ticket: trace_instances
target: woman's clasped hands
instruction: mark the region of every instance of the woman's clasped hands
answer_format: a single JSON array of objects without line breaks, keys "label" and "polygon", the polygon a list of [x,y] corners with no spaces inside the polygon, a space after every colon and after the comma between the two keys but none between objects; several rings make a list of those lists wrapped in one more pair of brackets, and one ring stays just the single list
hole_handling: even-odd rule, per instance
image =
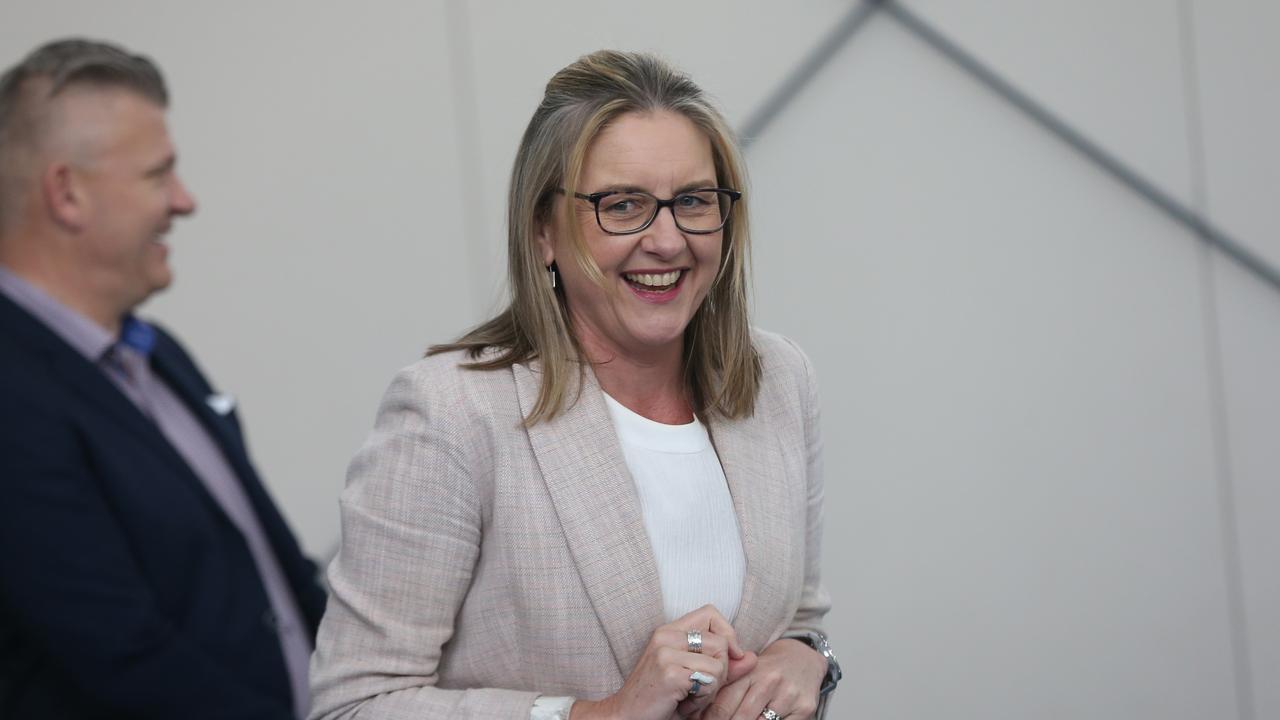
[{"label": "woman's clasped hands", "polygon": [[[735,675],[731,667],[730,678],[709,702],[699,708],[697,720],[807,720],[813,716],[817,708],[818,693],[827,671],[827,660],[807,645],[794,639],[783,638],[776,641],[763,650],[751,665]],[[678,709],[683,716],[685,707]]]},{"label": "woman's clasped hands", "polygon": [[678,710],[681,717],[695,717],[711,704],[719,688],[732,683],[756,666],[756,654],[742,650],[733,628],[714,606],[706,605],[655,630],[636,665],[617,693],[598,701],[578,700],[573,706],[569,720],[667,720]]}]

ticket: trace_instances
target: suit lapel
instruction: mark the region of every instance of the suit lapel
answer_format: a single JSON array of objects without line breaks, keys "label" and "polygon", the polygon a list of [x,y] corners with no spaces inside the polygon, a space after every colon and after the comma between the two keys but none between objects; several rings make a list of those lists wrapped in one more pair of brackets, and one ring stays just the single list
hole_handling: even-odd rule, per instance
[{"label": "suit lapel", "polygon": [[[174,477],[189,488],[209,510],[230,524],[229,519],[185,460],[163,434],[157,425],[149,418],[113,384],[99,368],[82,357],[68,346],[50,348],[52,367],[74,392],[97,407],[122,428],[138,437],[174,469]],[[163,491],[162,486],[157,486],[157,492]]]},{"label": "suit lapel", "polygon": [[[134,433],[150,445],[173,450],[158,428],[123,392],[110,381],[100,368],[77,354],[70,347],[58,348],[53,357],[53,368],[72,387],[75,392],[107,413],[121,426]],[[166,457],[181,461],[175,454],[167,451]]]},{"label": "suit lapel", "polygon": [[248,460],[229,418],[217,415],[207,403],[209,394],[196,378],[181,371],[181,366],[170,354],[170,344],[158,343],[150,358],[151,368],[165,383],[197,419],[215,441],[239,474],[244,475],[241,460]]},{"label": "suit lapel", "polygon": [[[230,417],[218,415],[208,404],[209,388],[204,379],[190,369],[190,364],[178,361],[181,351],[168,339],[157,343],[150,359],[151,368],[197,419],[221,451],[247,496],[262,526],[280,558],[285,555],[280,546],[282,525],[276,522],[278,512],[266,493],[253,468],[237,428]],[[232,522],[222,505],[214,499],[204,484],[196,478],[201,490],[215,508],[228,522]]]},{"label": "suit lapel", "polygon": [[92,361],[84,357],[65,341],[25,309],[0,292],[0,319],[10,340],[22,343],[48,362],[51,370],[75,393],[104,411],[122,427],[152,444],[164,441],[158,429],[105,375]]},{"label": "suit lapel", "polygon": [[105,374],[100,367],[84,357],[56,334],[0,293],[0,318],[17,339],[24,340],[31,349],[46,359],[52,372],[75,394],[104,413],[107,421],[114,421],[117,426],[136,436],[174,468],[175,473],[210,509],[229,523],[229,519],[188,464],[159,429]]},{"label": "suit lapel", "polygon": [[[643,523],[639,499],[594,375],[587,371],[578,400],[556,419],[542,422],[528,429],[531,445],[583,583],[624,678],[635,665],[653,629],[665,621],[659,576],[651,545]],[[535,404],[541,382],[536,361],[531,368],[517,364],[513,370],[522,411],[527,414]]]},{"label": "suit lapel", "polygon": [[775,433],[769,431],[768,423],[757,413],[754,417],[738,420],[713,419],[708,425],[714,445],[729,486],[739,523],[746,563],[743,592],[734,626],[744,648],[759,651],[771,640],[790,615],[787,605],[794,592],[790,584],[793,574],[788,566],[794,550],[791,530],[780,525],[791,515],[787,508],[792,499],[786,489],[785,468]]}]

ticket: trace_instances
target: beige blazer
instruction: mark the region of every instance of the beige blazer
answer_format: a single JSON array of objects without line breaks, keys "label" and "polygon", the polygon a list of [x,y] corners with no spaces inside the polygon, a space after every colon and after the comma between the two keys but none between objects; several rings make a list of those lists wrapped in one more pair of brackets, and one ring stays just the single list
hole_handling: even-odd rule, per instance
[{"label": "beige blazer", "polygon": [[[538,363],[497,371],[460,370],[461,353],[428,357],[398,373],[385,396],[370,438],[352,461],[341,501],[342,545],[328,572],[331,594],[312,662],[313,718],[528,720],[532,701],[540,694],[596,699],[617,691],[664,616],[659,578],[636,493],[600,391],[591,372],[576,403],[556,419],[525,430],[521,425],[539,390]],[[822,488],[816,388],[811,366],[799,349],[782,337],[758,331],[753,337],[763,363],[763,382],[754,417],[739,421],[712,420],[708,426],[734,500],[747,564],[741,604],[733,623],[744,646],[757,652],[789,630],[817,630],[830,603],[819,582]]]}]

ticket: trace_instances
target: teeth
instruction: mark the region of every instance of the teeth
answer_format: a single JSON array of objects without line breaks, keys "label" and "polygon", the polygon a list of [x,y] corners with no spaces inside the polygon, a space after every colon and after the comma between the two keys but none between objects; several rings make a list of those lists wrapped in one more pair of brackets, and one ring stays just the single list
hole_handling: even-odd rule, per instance
[{"label": "teeth", "polygon": [[682,271],[677,270],[661,274],[644,274],[624,273],[624,277],[630,281],[639,284],[652,287],[664,287],[674,284],[679,278]]}]

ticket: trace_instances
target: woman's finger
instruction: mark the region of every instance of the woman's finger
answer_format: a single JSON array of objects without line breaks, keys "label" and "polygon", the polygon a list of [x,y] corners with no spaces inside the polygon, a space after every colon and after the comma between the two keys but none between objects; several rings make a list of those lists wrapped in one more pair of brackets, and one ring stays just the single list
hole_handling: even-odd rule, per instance
[{"label": "woman's finger", "polygon": [[717,698],[717,691],[712,688],[704,688],[695,696],[690,696],[683,700],[677,705],[676,712],[682,717],[692,717],[697,716],[709,705]]},{"label": "woman's finger", "polygon": [[728,646],[730,657],[737,658],[743,656],[743,651],[738,641],[736,632],[732,626],[713,605],[709,604],[695,610],[672,623],[672,626],[688,626],[687,629],[711,632],[726,639]]},{"label": "woman's finger", "polygon": [[[716,668],[713,674],[720,681],[725,681],[728,675],[732,659],[728,654],[728,645],[726,639],[710,632],[702,633],[698,631],[680,631],[667,629],[655,634],[655,641],[667,649],[682,651],[691,656],[703,658],[715,664]],[[695,633],[699,635],[701,652],[694,652],[688,636]],[[690,664],[690,670],[696,669]]]},{"label": "woman's finger", "polygon": [[756,720],[766,708],[772,709],[780,717],[785,717],[790,708],[773,708],[768,705],[773,695],[773,688],[760,684],[754,684],[743,697],[741,702],[732,716],[732,720]]},{"label": "woman's finger", "polygon": [[726,675],[726,665],[717,658],[691,653],[685,653],[680,659],[682,667],[687,675],[697,672],[707,677],[711,678],[711,682],[703,682],[704,685],[724,684]]},{"label": "woman's finger", "polygon": [[755,669],[758,663],[759,658],[755,653],[747,652],[743,657],[735,659],[730,659],[727,670],[726,682],[729,683],[735,682]]},{"label": "woman's finger", "polygon": [[[702,713],[701,720],[730,720],[738,709],[752,685],[749,675],[736,682],[728,684],[720,689]],[[698,702],[685,701],[689,704],[682,703],[690,712],[680,714],[690,715],[697,710]],[[676,709],[680,713],[680,705]]]},{"label": "woman's finger", "polygon": [[728,639],[711,631],[690,630],[671,627],[665,627],[655,633],[655,641],[660,644],[666,646],[694,652],[690,636],[694,636],[699,644],[701,654],[716,657],[724,657],[729,655],[729,648]]}]

